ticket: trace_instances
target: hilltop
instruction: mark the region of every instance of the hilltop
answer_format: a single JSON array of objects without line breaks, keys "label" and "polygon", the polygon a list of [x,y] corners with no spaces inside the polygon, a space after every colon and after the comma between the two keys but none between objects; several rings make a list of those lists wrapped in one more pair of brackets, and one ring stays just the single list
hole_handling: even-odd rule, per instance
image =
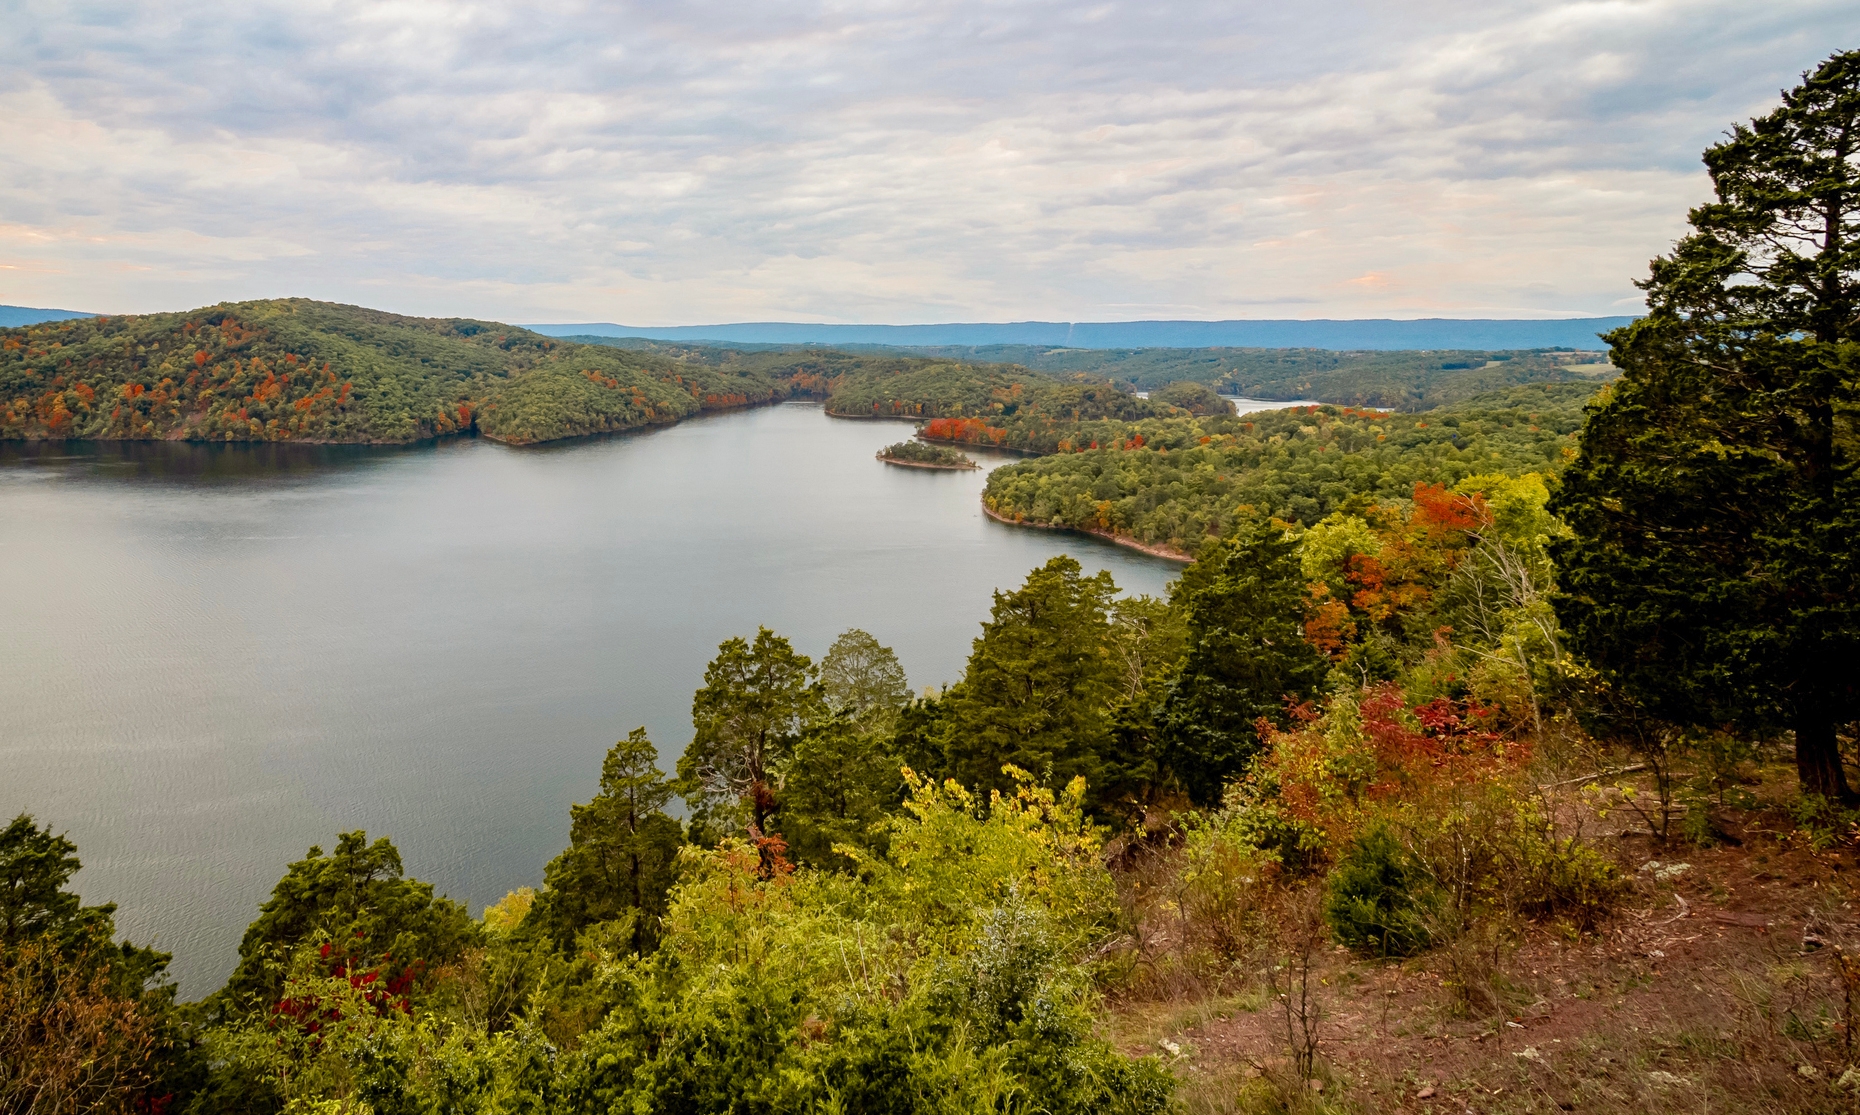
[{"label": "hilltop", "polygon": [[767,376],[685,366],[662,357],[565,343],[501,323],[458,318],[423,319],[300,298],[224,304],[182,313],[63,320],[0,331],[0,437],[398,443],[471,430],[517,444],[673,422],[707,408],[747,405],[786,397],[791,387]]},{"label": "hilltop", "polygon": [[180,313],[70,318],[0,329],[0,438],[52,438],[403,443],[469,431],[519,445],[666,424],[709,410],[764,404],[792,397],[822,398],[829,413],[844,417],[981,419],[1002,431],[996,443],[1035,453],[1055,452],[1078,422],[1164,418],[1177,409],[1128,392],[1187,380],[1271,398],[1313,397],[1343,404],[1421,409],[1524,383],[1591,381],[1613,371],[1573,352],[1340,353],[1316,350],[1161,349],[1109,351],[1015,347],[848,350],[813,346],[704,344],[581,336],[562,339],[503,323],[464,318],[420,318],[302,298],[227,303]]}]

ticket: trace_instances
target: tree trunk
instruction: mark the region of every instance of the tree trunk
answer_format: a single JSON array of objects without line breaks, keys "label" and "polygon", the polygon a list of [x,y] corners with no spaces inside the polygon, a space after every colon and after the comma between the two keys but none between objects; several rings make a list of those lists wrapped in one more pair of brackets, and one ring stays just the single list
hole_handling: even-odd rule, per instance
[{"label": "tree trunk", "polygon": [[1839,749],[1835,723],[1831,718],[1809,714],[1798,719],[1794,730],[1799,781],[1803,793],[1816,795],[1845,804],[1853,804],[1857,798],[1847,785]]}]

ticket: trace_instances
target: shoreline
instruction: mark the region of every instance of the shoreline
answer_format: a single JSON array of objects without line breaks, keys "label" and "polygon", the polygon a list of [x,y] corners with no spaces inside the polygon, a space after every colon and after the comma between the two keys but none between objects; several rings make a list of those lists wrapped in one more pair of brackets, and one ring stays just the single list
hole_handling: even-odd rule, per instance
[{"label": "shoreline", "polygon": [[1196,559],[1171,548],[1146,544],[1128,536],[1119,535],[1114,532],[1052,524],[1010,518],[1000,514],[984,502],[981,507],[987,517],[1006,525],[1075,533],[1093,537],[1158,558],[1185,564],[1193,564]]},{"label": "shoreline", "polygon": [[921,425],[930,419],[919,416],[892,414],[841,413],[826,408],[824,399],[822,401],[823,411],[827,417],[847,420],[862,421],[903,421]]},{"label": "shoreline", "polygon": [[908,461],[887,457],[882,454],[875,454],[875,459],[887,464],[902,467],[949,471],[966,471],[977,470],[982,467],[973,461],[966,464],[940,464],[928,462]]}]

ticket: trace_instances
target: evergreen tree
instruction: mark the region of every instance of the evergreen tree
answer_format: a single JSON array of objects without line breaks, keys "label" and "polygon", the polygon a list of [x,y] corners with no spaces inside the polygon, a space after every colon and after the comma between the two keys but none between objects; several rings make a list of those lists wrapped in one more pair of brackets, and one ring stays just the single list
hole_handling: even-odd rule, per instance
[{"label": "evergreen tree", "polygon": [[1111,707],[1118,696],[1122,665],[1111,652],[1110,612],[1116,587],[1107,571],[1086,577],[1077,561],[1063,554],[1032,571],[1019,590],[995,593],[992,612],[973,648],[963,680],[944,697],[942,730],[948,775],[973,788],[1006,790],[1013,785],[1001,768],[1008,763],[1030,772],[1050,786],[1061,787],[1078,775],[1094,787],[1102,785],[1111,742]]},{"label": "evergreen tree", "polygon": [[162,979],[169,955],[115,940],[114,904],[88,906],[65,887],[81,866],[74,843],[22,814],[0,830],[0,1112],[93,1112],[160,1110],[196,1089],[204,1069],[191,1034],[174,1008],[175,985]]},{"label": "evergreen tree", "polygon": [[692,714],[695,732],[677,766],[679,788],[692,808],[694,825],[715,833],[747,828],[756,839],[769,834],[769,817],[777,810],[779,783],[805,727],[820,717],[824,705],[811,659],[794,651],[789,642],[763,626],[752,644],[739,637],[724,641],[706,670],[703,686],[694,694]]},{"label": "evergreen tree", "polygon": [[239,1011],[270,1004],[282,990],[284,965],[291,951],[325,935],[333,949],[326,957],[332,970],[379,967],[391,984],[455,959],[479,938],[480,928],[461,905],[434,894],[433,885],[405,877],[400,853],[386,836],[369,843],[364,831],[342,833],[332,855],[313,845],[304,859],[291,864],[241,939],[238,966],[215,999],[218,1007]]},{"label": "evergreen tree", "polygon": [[1119,693],[1111,709],[1114,762],[1108,763],[1096,795],[1102,811],[1117,812],[1126,822],[1139,823],[1162,782],[1159,767],[1159,734],[1156,714],[1186,650],[1187,631],[1182,612],[1165,600],[1137,595],[1117,602],[1112,613],[1111,644],[1113,659],[1120,666]]},{"label": "evergreen tree", "polygon": [[1837,727],[1860,716],[1860,490],[1855,489],[1857,380],[1860,334],[1860,51],[1834,55],[1783,98],[1783,105],[1704,153],[1717,198],[1689,214],[1693,231],[1650,268],[1647,318],[1608,336],[1622,377],[1592,414],[1551,508],[1569,523],[1574,537],[1555,549],[1563,588],[1555,607],[1576,648],[1653,715],[1679,724],[1794,733],[1800,783],[1807,793],[1849,798],[1837,743]]},{"label": "evergreen tree", "polygon": [[888,734],[862,730],[849,708],[826,720],[809,727],[800,740],[782,786],[780,827],[794,861],[810,866],[839,867],[848,862],[832,850],[837,843],[877,851],[882,850],[882,835],[874,827],[902,801],[905,788],[900,762],[892,750]]},{"label": "evergreen tree", "polygon": [[659,924],[675,874],[675,859],[686,838],[681,824],[663,811],[674,791],[656,764],[657,751],[642,726],[611,747],[603,763],[598,793],[590,803],[571,806],[571,843],[545,870],[545,889],[532,916],[565,952],[583,927],[629,918],[632,949],[643,954],[656,945]]},{"label": "evergreen tree", "polygon": [[1187,651],[1177,675],[1169,682],[1157,717],[1163,764],[1171,778],[1200,805],[1219,801],[1225,782],[1240,774],[1259,746],[1257,723],[1261,720],[1283,723],[1287,699],[1304,700],[1314,694],[1328,671],[1328,662],[1304,638],[1301,623],[1303,586],[1296,542],[1263,523],[1249,522],[1206,552],[1173,586],[1171,601],[1184,615],[1188,630]]},{"label": "evergreen tree", "polygon": [[836,639],[821,662],[820,679],[828,707],[836,712],[849,711],[862,732],[888,732],[894,727],[898,712],[909,703],[911,695],[905,674],[894,652],[865,631],[855,628],[845,632]]},{"label": "evergreen tree", "polygon": [[119,995],[139,996],[147,984],[162,977],[171,956],[151,949],[115,942],[114,902],[88,906],[66,886],[81,866],[75,843],[48,828],[40,828],[29,814],[21,814],[0,831],[0,950],[13,950],[30,943],[44,943],[69,959],[82,956],[87,964],[109,967],[110,982]]}]

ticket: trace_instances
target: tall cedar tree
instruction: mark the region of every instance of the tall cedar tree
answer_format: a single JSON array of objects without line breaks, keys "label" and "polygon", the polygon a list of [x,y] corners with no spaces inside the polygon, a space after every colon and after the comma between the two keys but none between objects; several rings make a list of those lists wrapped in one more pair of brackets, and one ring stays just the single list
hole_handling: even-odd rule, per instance
[{"label": "tall cedar tree", "polygon": [[846,845],[881,853],[885,842],[879,823],[902,803],[906,787],[889,733],[862,730],[851,710],[843,710],[830,718],[809,726],[803,734],[783,784],[780,819],[782,834],[796,863],[820,867],[845,867],[849,861],[834,851],[834,845]]},{"label": "tall cedar tree", "polygon": [[571,844],[545,869],[545,890],[535,913],[537,922],[565,952],[572,948],[576,934],[589,925],[631,917],[631,947],[642,955],[655,947],[675,872],[675,859],[686,838],[681,824],[663,811],[675,793],[656,764],[657,750],[641,726],[611,748],[603,763],[598,794],[588,804],[571,806]]},{"label": "tall cedar tree", "polygon": [[1328,671],[1328,662],[1304,637],[1301,624],[1303,586],[1297,544],[1282,530],[1251,521],[1207,551],[1174,585],[1171,603],[1186,615],[1189,648],[1176,677],[1169,683],[1157,718],[1164,766],[1172,779],[1198,804],[1218,802],[1225,783],[1242,772],[1259,747],[1258,721],[1283,723],[1288,703],[1313,696]]},{"label": "tall cedar tree", "polygon": [[1160,777],[1160,752],[1157,713],[1186,648],[1187,631],[1182,613],[1163,600],[1140,594],[1118,601],[1113,609],[1110,646],[1120,674],[1118,696],[1111,710],[1115,760],[1095,794],[1100,813],[1119,813],[1126,821],[1135,821],[1154,804],[1159,790],[1167,797],[1171,788]]},{"label": "tall cedar tree", "polygon": [[162,978],[171,955],[125,943],[115,943],[114,902],[87,907],[76,894],[64,889],[81,865],[74,842],[37,825],[29,814],[21,814],[0,832],[0,948],[12,949],[33,941],[44,942],[68,958],[82,954],[90,964],[108,965],[111,985],[120,994],[139,996],[150,981]]},{"label": "tall cedar tree", "polygon": [[1856,490],[1857,270],[1860,258],[1860,51],[1831,57],[1770,112],[1704,153],[1718,199],[1688,215],[1694,231],[1650,267],[1647,318],[1607,336],[1622,377],[1592,414],[1551,508],[1569,523],[1574,536],[1555,550],[1564,592],[1554,604],[1576,647],[1652,714],[1677,723],[1765,733],[1792,729],[1803,791],[1851,800],[1837,745],[1837,728],[1860,715],[1860,490]]},{"label": "tall cedar tree", "polygon": [[905,674],[894,652],[862,629],[849,629],[837,638],[820,663],[820,683],[828,716],[811,723],[804,731],[782,785],[781,831],[796,862],[813,866],[843,867],[848,861],[833,850],[836,844],[882,851],[883,837],[877,822],[901,803],[905,789],[901,761],[892,744],[902,711],[911,701]]},{"label": "tall cedar tree", "polygon": [[1032,571],[1020,590],[995,593],[992,612],[973,648],[963,680],[942,700],[948,774],[970,788],[1011,790],[1012,782],[1001,770],[1007,763],[1033,773],[1049,786],[1062,787],[1078,775],[1094,788],[1105,783],[1111,740],[1110,708],[1120,692],[1121,665],[1112,654],[1109,616],[1116,587],[1107,571],[1087,578],[1077,560],[1061,555]]},{"label": "tall cedar tree", "polygon": [[313,845],[304,859],[291,864],[241,939],[238,964],[225,987],[214,996],[216,1008],[238,1012],[272,1004],[281,992],[288,953],[326,934],[333,946],[329,965],[356,969],[378,967],[387,978],[416,977],[432,967],[452,961],[481,937],[478,925],[461,905],[434,894],[433,885],[406,878],[399,852],[386,836],[369,843],[364,831],[341,833],[332,855]]},{"label": "tall cedar tree", "polygon": [[693,696],[694,737],[676,766],[680,790],[692,808],[694,825],[716,834],[747,825],[757,839],[770,834],[769,820],[778,808],[779,784],[804,728],[821,716],[823,701],[810,658],[795,652],[788,641],[762,626],[752,644],[739,637],[724,641],[706,670],[703,685]]}]

